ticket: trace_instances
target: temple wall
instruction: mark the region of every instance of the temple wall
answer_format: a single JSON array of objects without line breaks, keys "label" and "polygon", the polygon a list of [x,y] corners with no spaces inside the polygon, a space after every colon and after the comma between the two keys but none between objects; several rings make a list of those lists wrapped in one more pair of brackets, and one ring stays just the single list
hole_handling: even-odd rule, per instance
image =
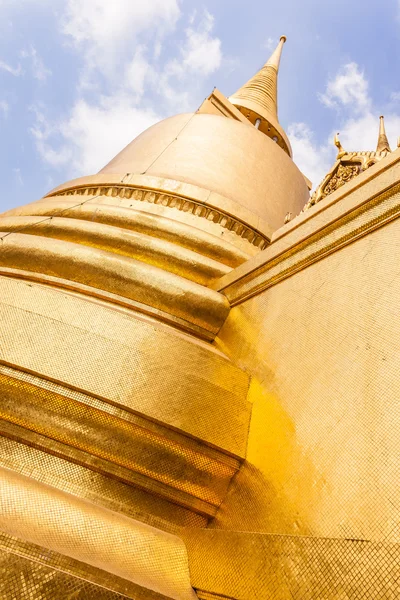
[{"label": "temple wall", "polygon": [[[214,522],[213,527],[250,531],[400,542],[399,468],[400,384],[400,324],[398,319],[397,302],[400,292],[400,219],[395,219],[361,237],[360,230],[346,218],[346,227],[358,233],[350,242],[300,270],[296,268],[285,278],[255,295],[236,304],[218,337],[218,346],[253,376],[249,398],[253,405],[247,452],[247,463],[237,475]],[[367,213],[370,208],[376,223],[384,211],[380,202],[398,203],[400,194],[388,192],[359,211],[359,217],[367,221]],[[336,240],[340,238],[341,222],[335,222]],[[247,286],[245,278],[241,282],[242,290]],[[308,248],[315,242],[309,237]],[[295,250],[291,247],[292,264]]]}]

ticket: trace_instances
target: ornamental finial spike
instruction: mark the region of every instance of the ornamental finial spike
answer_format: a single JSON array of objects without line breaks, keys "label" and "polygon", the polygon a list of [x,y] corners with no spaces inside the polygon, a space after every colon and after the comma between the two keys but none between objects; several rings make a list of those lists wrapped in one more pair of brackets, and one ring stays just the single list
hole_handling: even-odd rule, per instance
[{"label": "ornamental finial spike", "polygon": [[277,91],[278,73],[283,46],[286,41],[286,36],[282,35],[277,46],[272,54],[263,67],[236,92],[229,99],[232,104],[234,104],[253,124],[258,118],[261,119],[260,131],[272,138],[277,137],[279,145],[291,156],[290,145],[285,133],[281,127],[278,120],[277,105]]},{"label": "ornamental finial spike", "polygon": [[265,64],[265,66],[271,66],[275,68],[278,72],[283,46],[287,39],[285,35],[282,35],[278,44],[276,48],[273,53]]},{"label": "ornamental finial spike", "polygon": [[338,149],[338,153],[337,158],[338,158],[345,154],[345,151],[341,144],[340,140],[339,139],[339,132],[335,135],[334,139],[334,143],[335,145]]},{"label": "ornamental finial spike", "polygon": [[249,100],[264,109],[277,118],[277,80],[279,67],[283,46],[286,40],[286,36],[281,36],[279,43],[270,57],[262,68],[235,93],[231,98],[232,103],[239,105],[241,100]]},{"label": "ornamental finial spike", "polygon": [[391,152],[391,151],[388,139],[386,135],[384,120],[384,116],[380,116],[380,123],[378,141],[376,151],[377,153],[385,151],[387,152]]}]

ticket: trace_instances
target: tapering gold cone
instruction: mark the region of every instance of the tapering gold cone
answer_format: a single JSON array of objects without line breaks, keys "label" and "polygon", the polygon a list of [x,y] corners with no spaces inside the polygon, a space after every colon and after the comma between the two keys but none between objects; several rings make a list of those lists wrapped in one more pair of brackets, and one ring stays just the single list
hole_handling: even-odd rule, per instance
[{"label": "tapering gold cone", "polygon": [[283,35],[278,45],[269,59],[261,69],[232,96],[235,100],[250,100],[273,115],[277,118],[277,82],[279,65],[283,46],[286,39]]},{"label": "tapering gold cone", "polygon": [[384,151],[391,152],[391,151],[388,139],[386,134],[384,122],[384,116],[380,116],[380,123],[378,141],[377,145],[376,152],[380,152]]},{"label": "tapering gold cone", "polygon": [[279,123],[277,111],[277,86],[279,66],[283,45],[286,40],[286,36],[281,36],[279,43],[271,56],[264,66],[235,93],[229,99],[231,103],[238,107],[241,111],[254,124],[258,119],[262,122],[258,124],[261,131],[273,139],[291,156],[291,150],[290,145],[285,133]]}]

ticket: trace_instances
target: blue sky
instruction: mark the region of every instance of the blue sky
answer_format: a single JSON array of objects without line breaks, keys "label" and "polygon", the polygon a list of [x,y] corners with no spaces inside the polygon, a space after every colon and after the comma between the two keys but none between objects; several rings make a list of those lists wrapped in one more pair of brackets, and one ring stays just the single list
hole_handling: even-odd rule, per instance
[{"label": "blue sky", "polygon": [[316,185],[333,163],[336,153],[331,139],[335,131],[340,131],[342,144],[348,150],[373,150],[376,145],[379,114],[385,114],[388,135],[393,149],[400,131],[400,0],[374,2],[339,0],[292,0],[240,2],[236,0],[209,0],[203,3],[179,0],[0,0],[0,163],[2,187],[0,211],[39,198],[55,185],[74,177],[95,173],[139,132],[160,119],[179,112],[195,110],[215,86],[229,96],[263,65],[282,33],[288,36],[281,63],[279,87],[279,117],[292,142],[295,162]]}]

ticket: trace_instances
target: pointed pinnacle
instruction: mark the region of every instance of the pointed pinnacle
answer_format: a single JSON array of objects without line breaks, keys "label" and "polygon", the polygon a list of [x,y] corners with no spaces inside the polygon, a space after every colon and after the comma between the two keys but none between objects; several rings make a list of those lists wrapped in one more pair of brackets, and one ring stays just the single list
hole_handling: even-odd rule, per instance
[{"label": "pointed pinnacle", "polygon": [[286,36],[281,36],[280,40],[276,48],[264,66],[234,94],[229,98],[230,102],[240,110],[260,131],[277,142],[280,147],[292,157],[292,153],[289,141],[283,129],[279,123],[277,112],[277,85],[279,65],[283,46],[286,40]]},{"label": "pointed pinnacle", "polygon": [[235,105],[239,106],[242,101],[249,101],[263,109],[276,118],[277,118],[277,77],[279,66],[283,45],[286,40],[286,36],[281,36],[280,40],[276,48],[264,66],[235,93],[231,97]]},{"label": "pointed pinnacle", "polygon": [[275,67],[278,72],[282,52],[283,46],[287,39],[286,36],[282,35],[278,44],[276,48],[273,53],[265,64],[264,66],[270,66]]},{"label": "pointed pinnacle", "polygon": [[385,151],[390,152],[391,152],[390,146],[386,134],[384,122],[384,116],[380,116],[380,123],[378,141],[376,151],[377,153]]}]

